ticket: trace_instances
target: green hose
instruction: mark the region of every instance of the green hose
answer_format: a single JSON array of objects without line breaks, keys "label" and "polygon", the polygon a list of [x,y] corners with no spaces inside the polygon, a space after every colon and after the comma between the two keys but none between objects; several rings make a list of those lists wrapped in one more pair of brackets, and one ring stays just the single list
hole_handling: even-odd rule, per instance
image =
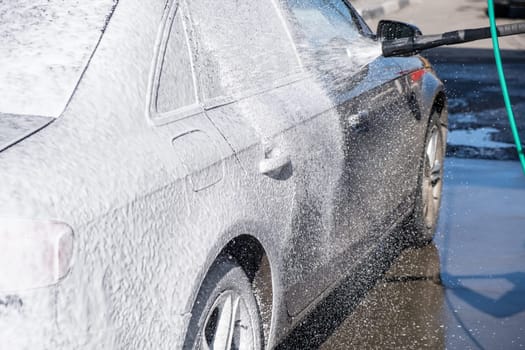
[{"label": "green hose", "polygon": [[511,128],[522,169],[525,175],[525,156],[523,152],[523,149],[518,131],[513,111],[507,86],[502,63],[500,51],[495,17],[494,4],[493,0],[488,0],[488,12],[490,20],[490,24],[496,64],[501,85],[506,108]]}]

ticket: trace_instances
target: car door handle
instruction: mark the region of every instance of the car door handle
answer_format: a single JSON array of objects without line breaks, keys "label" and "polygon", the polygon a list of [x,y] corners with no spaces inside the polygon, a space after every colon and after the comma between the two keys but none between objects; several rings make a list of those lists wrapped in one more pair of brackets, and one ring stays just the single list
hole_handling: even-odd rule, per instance
[{"label": "car door handle", "polygon": [[268,175],[268,174],[282,170],[285,167],[291,164],[291,160],[288,154],[282,154],[281,155],[267,158],[264,159],[259,162],[259,172],[262,174]]},{"label": "car door handle", "polygon": [[347,126],[353,131],[362,132],[368,131],[368,124],[369,114],[368,110],[363,110],[365,111],[360,111],[359,113],[348,116],[346,119]]}]

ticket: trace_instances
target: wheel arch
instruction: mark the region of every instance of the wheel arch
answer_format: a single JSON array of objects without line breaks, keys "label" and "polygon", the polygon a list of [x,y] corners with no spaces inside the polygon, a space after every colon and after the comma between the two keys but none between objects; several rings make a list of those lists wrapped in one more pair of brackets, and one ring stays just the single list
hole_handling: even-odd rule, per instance
[{"label": "wheel arch", "polygon": [[235,260],[242,268],[250,281],[258,304],[263,326],[264,343],[268,344],[272,322],[273,306],[274,284],[272,280],[272,269],[268,255],[266,250],[260,241],[252,235],[246,234],[242,234],[229,241],[219,254],[217,259],[226,258]]},{"label": "wheel arch", "polygon": [[425,74],[422,86],[421,95],[422,115],[427,117],[426,121],[428,121],[433,111],[437,111],[444,119],[446,122],[448,119],[448,106],[447,99],[443,82],[438,78],[434,72],[430,74]]},{"label": "wheel arch", "polygon": [[429,119],[434,111],[438,113],[440,117],[440,122],[442,129],[442,135],[444,139],[443,146],[443,150],[446,157],[447,140],[448,128],[448,104],[446,95],[444,91],[440,89],[437,93],[435,97],[429,114]]},{"label": "wheel arch", "polygon": [[439,90],[435,96],[433,104],[432,109],[435,110],[440,114],[447,109],[447,101],[445,93],[443,90]]},{"label": "wheel arch", "polygon": [[274,249],[277,243],[272,240],[272,236],[258,223],[250,222],[243,222],[235,225],[222,234],[210,253],[206,263],[202,268],[199,280],[195,284],[195,288],[188,303],[189,309],[193,309],[200,289],[214,265],[223,259],[231,259],[241,266],[250,281],[258,304],[263,326],[264,344],[267,346],[275,331],[277,309],[280,302],[278,293],[279,285],[278,266],[275,266],[278,249]]}]

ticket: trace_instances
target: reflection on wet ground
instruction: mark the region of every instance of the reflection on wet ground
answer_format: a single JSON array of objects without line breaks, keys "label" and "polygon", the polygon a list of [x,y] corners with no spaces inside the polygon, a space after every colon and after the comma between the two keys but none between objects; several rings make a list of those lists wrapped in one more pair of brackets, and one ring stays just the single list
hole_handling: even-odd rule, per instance
[{"label": "reflection on wet ground", "polygon": [[[346,282],[321,305],[287,341],[284,348],[309,349],[525,349],[525,177],[520,173],[519,162],[470,160],[450,158],[447,162],[446,178],[440,223],[435,241],[426,247],[405,249],[401,252],[378,251],[370,262],[356,269],[358,276]],[[400,253],[391,266],[387,259]],[[385,274],[376,282],[377,276],[386,270]]]},{"label": "reflection on wet ground", "polygon": [[450,157],[448,164],[448,174],[438,233],[435,240],[440,252],[441,270],[441,277],[446,290],[446,334],[447,348],[496,349],[525,349],[525,178],[517,162],[461,160]]},{"label": "reflection on wet ground", "polygon": [[437,349],[444,348],[445,342],[444,300],[445,292],[439,281],[439,257],[436,245],[432,244],[424,248],[405,250],[386,274],[367,295],[352,314],[345,321],[342,325],[320,348],[325,349],[363,349],[367,348],[384,349],[399,349],[403,348],[418,349],[426,348]]}]

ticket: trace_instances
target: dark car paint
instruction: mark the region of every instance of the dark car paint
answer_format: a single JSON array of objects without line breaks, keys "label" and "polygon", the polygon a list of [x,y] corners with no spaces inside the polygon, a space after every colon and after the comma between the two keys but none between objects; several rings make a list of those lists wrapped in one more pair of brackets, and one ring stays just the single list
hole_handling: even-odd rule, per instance
[{"label": "dark car paint", "polygon": [[[324,209],[311,195],[299,196],[294,206],[301,208],[294,216],[295,238],[292,246],[277,254],[272,254],[276,260],[271,261],[272,269],[282,276],[278,284],[284,293],[284,299],[277,295],[275,301],[282,300],[289,316],[282,315],[278,302],[272,325],[277,340],[282,338],[331,290],[337,285],[348,272],[353,262],[368,254],[381,244],[381,239],[392,232],[413,209],[413,199],[430,109],[428,97],[435,98],[444,89],[434,72],[427,68],[426,72],[434,83],[423,87],[410,81],[409,73],[426,67],[421,59],[389,58],[380,57],[347,78],[345,84],[336,84],[336,88],[326,79],[322,80],[322,85],[329,96],[338,103],[332,107],[340,116],[339,124],[345,129],[345,169],[338,183],[335,221],[330,233],[321,232],[316,217],[320,217]],[[232,144],[239,158],[248,163],[259,156],[244,154],[248,150],[256,151],[256,145],[240,146],[226,127],[234,114],[243,115],[241,110],[235,111],[235,102],[207,112],[212,121]],[[348,118],[363,110],[369,110],[359,131],[348,126]],[[349,230],[361,227],[357,240],[348,245]],[[326,111],[306,122],[313,124],[331,111]],[[280,89],[297,90],[297,82]],[[277,88],[273,97],[279,106],[279,93]],[[250,125],[238,126],[252,134]],[[414,113],[414,93],[417,97],[416,102],[418,113]],[[318,75],[314,68],[311,72],[314,81]],[[301,128],[299,123],[286,132]],[[381,174],[378,179],[369,174]],[[356,226],[355,218],[359,218],[360,224]],[[319,247],[326,247],[321,255]]]}]

